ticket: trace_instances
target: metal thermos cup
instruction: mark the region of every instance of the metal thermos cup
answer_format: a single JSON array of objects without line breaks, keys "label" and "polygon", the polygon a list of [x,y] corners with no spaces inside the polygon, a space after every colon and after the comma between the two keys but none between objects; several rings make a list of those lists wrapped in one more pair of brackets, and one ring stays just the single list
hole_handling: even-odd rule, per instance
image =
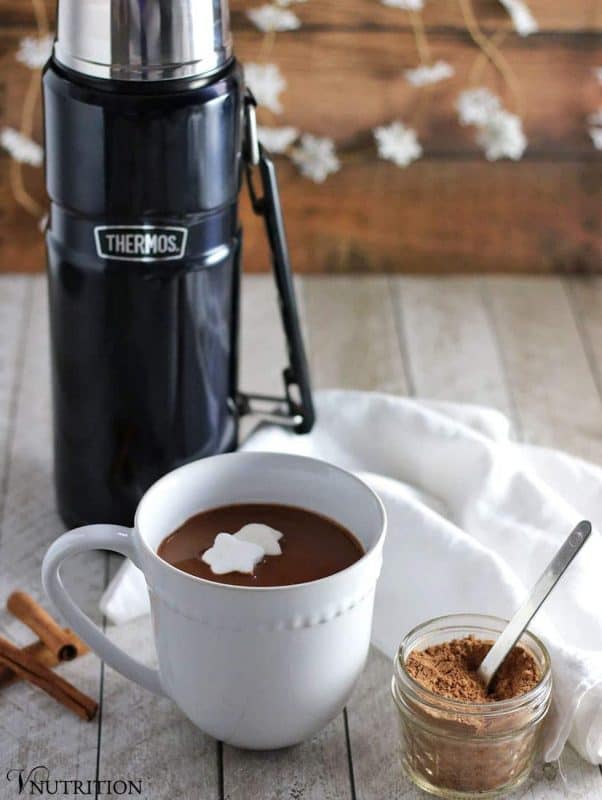
[{"label": "metal thermos cup", "polygon": [[[185,462],[237,448],[239,416],[264,410],[264,416],[302,433],[312,429],[313,411],[307,364],[302,342],[273,165],[257,141],[253,97],[245,88],[242,70],[232,55],[226,0],[59,0],[57,39],[43,78],[48,192],[51,204],[47,237],[54,420],[55,474],[59,511],[69,526],[99,521],[131,524],[140,495],[161,475]],[[283,372],[284,392],[281,398],[241,394],[236,376],[242,239],[238,210],[239,193],[246,172],[254,211],[264,217],[290,360]]]}]

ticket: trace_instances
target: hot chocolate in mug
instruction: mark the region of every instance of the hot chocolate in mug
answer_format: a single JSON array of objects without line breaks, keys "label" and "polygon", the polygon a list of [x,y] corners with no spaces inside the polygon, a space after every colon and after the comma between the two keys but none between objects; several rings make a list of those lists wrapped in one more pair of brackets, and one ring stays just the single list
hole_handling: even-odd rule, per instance
[{"label": "hot chocolate in mug", "polygon": [[[147,491],[138,505],[133,529],[107,524],[89,525],[64,534],[47,550],[42,569],[42,580],[48,596],[74,630],[114,669],[151,691],[169,696],[189,719],[202,730],[230,744],[251,749],[271,749],[295,744],[317,733],[342,710],[361,672],[369,649],[375,587],[381,566],[387,515],[380,500],[368,485],[347,471],[311,458],[282,454],[249,452],[219,455],[188,464],[164,476]],[[157,550],[162,540],[199,511],[230,504],[263,502],[301,507],[330,518],[351,531],[363,546],[364,555],[346,569],[317,580],[289,586],[265,587],[240,587],[210,581],[187,574],[158,557]],[[144,573],[150,597],[158,670],[142,665],[111,642],[74,603],[63,586],[59,572],[61,563],[75,554],[96,549],[116,551],[131,559]]]}]

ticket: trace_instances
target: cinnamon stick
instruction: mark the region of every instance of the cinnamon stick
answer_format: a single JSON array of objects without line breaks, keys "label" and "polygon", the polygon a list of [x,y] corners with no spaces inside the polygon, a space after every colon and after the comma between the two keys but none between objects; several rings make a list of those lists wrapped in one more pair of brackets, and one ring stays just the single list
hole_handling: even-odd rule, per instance
[{"label": "cinnamon stick", "polygon": [[[21,649],[21,652],[25,652],[35,658],[37,662],[49,668],[57,666],[60,663],[55,653],[50,650],[44,643],[39,640]],[[0,666],[0,689],[4,688],[22,679],[16,673],[6,666]]]},{"label": "cinnamon stick", "polygon": [[86,695],[47,667],[39,663],[30,653],[26,653],[4,638],[0,636],[0,664],[6,666],[23,679],[39,687],[53,698],[85,720],[93,719],[97,711],[98,705],[93,699]]},{"label": "cinnamon stick", "polygon": [[33,631],[50,651],[51,650],[59,661],[69,661],[89,651],[87,645],[68,629],[62,628],[59,624],[33,597],[22,591],[14,591],[7,600],[7,609]]}]

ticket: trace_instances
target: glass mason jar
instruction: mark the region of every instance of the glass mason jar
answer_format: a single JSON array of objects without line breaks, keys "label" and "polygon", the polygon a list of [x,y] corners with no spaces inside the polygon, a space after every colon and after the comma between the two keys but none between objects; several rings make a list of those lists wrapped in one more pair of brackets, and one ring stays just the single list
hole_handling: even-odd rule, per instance
[{"label": "glass mason jar", "polygon": [[402,767],[412,781],[424,791],[442,797],[470,798],[495,797],[511,792],[527,777],[532,767],[537,750],[543,721],[549,708],[552,683],[549,654],[540,640],[527,631],[518,643],[534,657],[539,667],[541,678],[538,684],[526,694],[509,699],[484,703],[475,703],[442,697],[421,686],[406,672],[405,665],[410,653],[437,644],[469,636],[484,640],[494,641],[507,623],[497,617],[458,614],[437,618],[415,628],[404,639],[397,654],[392,685],[393,698],[399,713]]}]

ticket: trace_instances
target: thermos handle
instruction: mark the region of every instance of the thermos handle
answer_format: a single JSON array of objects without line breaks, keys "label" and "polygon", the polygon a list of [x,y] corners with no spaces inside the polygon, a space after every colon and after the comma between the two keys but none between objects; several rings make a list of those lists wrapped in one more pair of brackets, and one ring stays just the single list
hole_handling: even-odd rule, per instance
[{"label": "thermos handle", "polygon": [[[263,395],[238,393],[237,400],[239,414],[258,413],[264,419],[289,426],[299,433],[308,433],[313,426],[315,418],[308,366],[299,320],[283,218],[274,164],[258,141],[255,114],[255,101],[248,89],[245,98],[245,144],[244,157],[247,182],[253,209],[256,214],[263,217],[272,257],[272,265],[278,293],[280,310],[286,339],[289,364],[283,371],[285,398],[280,398]],[[258,168],[262,194],[258,196],[253,181],[253,167]],[[257,405],[262,403],[265,409],[275,405],[277,409],[264,412]],[[278,410],[278,405],[285,405],[285,410]]]}]

